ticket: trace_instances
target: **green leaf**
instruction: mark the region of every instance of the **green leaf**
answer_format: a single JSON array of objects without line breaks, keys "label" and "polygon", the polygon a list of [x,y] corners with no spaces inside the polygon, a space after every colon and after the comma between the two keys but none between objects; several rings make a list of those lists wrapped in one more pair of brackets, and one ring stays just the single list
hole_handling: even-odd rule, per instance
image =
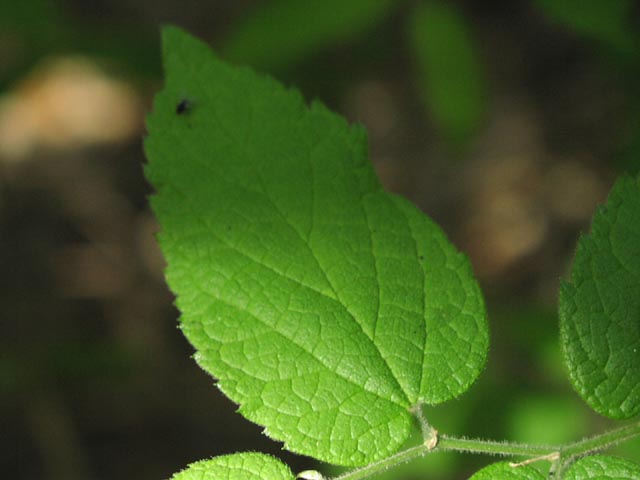
[{"label": "green leaf", "polygon": [[592,408],[603,415],[614,418],[628,418],[640,413],[640,185],[637,179],[623,177],[613,187],[606,206],[599,208],[594,217],[591,234],[581,237],[577,248],[570,281],[561,286],[559,304],[561,337],[564,355],[570,378],[576,390]]},{"label": "green leaf", "polygon": [[200,461],[190,465],[183,471],[174,475],[171,480],[294,480],[294,476],[289,468],[278,459],[268,455],[252,452],[227,455],[216,457],[212,459]]},{"label": "green leaf", "polygon": [[[467,259],[456,251],[437,226],[408,201],[384,192],[367,157],[366,136],[361,127],[352,127],[316,101],[307,109],[300,94],[249,70],[234,68],[216,59],[206,45],[175,28],[164,29],[165,88],[156,98],[145,145],[149,163],[145,172],[158,191],[151,202],[162,228],[159,240],[168,264],[167,281],[177,296],[183,331],[197,350],[197,363],[218,378],[220,390],[240,405],[240,412],[247,418],[266,427],[265,432],[291,450],[341,465],[364,464],[396,452],[410,434],[412,423],[411,407],[421,403],[438,404],[462,394],[474,382],[484,365],[488,343],[484,304]],[[194,101],[181,115],[175,111],[185,93]]]},{"label": "green leaf", "polygon": [[[528,392],[505,411],[507,436],[512,441],[526,443],[536,443],[550,445],[557,445],[570,442],[587,434],[588,417],[588,410],[577,397],[570,396],[542,395]],[[558,368],[556,363],[553,368]]]},{"label": "green leaf", "polygon": [[638,38],[633,19],[633,9],[635,2],[631,0],[537,0],[538,6],[551,18],[560,24],[570,27],[576,34],[593,39],[615,50],[637,55]]},{"label": "green leaf", "polygon": [[563,477],[564,480],[621,480],[636,479],[640,478],[640,465],[625,459],[609,456],[596,455],[587,457],[577,461],[566,471]]},{"label": "green leaf", "polygon": [[274,0],[266,3],[255,10],[231,32],[224,50],[225,56],[232,60],[263,68],[272,68],[285,67],[334,44],[350,39],[380,22],[395,4],[395,0]]},{"label": "green leaf", "polygon": [[530,465],[526,465],[518,467],[513,467],[507,462],[499,462],[490,465],[482,469],[473,475],[469,480],[494,480],[498,479],[503,480],[543,480],[546,478],[539,471]]},{"label": "green leaf", "polygon": [[418,4],[412,13],[408,27],[410,40],[418,69],[423,97],[435,123],[451,142],[465,144],[479,127],[486,108],[486,94],[482,67],[476,51],[473,36],[467,27],[462,13],[449,2],[430,1]]}]

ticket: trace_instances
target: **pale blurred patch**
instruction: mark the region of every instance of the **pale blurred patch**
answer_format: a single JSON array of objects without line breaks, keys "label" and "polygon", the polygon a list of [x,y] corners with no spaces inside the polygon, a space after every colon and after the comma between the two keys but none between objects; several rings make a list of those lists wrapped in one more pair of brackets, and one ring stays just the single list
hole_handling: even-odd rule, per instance
[{"label": "pale blurred patch", "polygon": [[547,175],[544,186],[544,197],[550,211],[559,218],[568,221],[583,222],[589,219],[594,212],[598,203],[604,202],[609,188],[596,173],[577,160],[569,159],[552,166]]},{"label": "pale blurred patch", "polygon": [[13,89],[0,99],[0,158],[9,161],[19,161],[27,158],[40,149],[68,150],[94,145],[124,142],[141,133],[143,124],[143,106],[140,98],[132,87],[123,81],[110,76],[90,60],[82,57],[65,57],[46,60]]},{"label": "pale blurred patch", "polygon": [[105,244],[92,244],[85,245],[74,245],[58,249],[52,259],[54,278],[60,294],[66,297],[111,299],[123,297],[127,292],[134,288],[131,282],[135,278],[128,250],[121,245],[113,243]]},{"label": "pale blurred patch", "polygon": [[504,277],[510,271],[510,278],[524,278],[536,271],[549,271],[548,280],[556,292],[558,272],[553,267],[563,264],[561,246],[565,241],[563,235],[586,227],[598,203],[605,198],[608,187],[600,171],[596,170],[597,160],[584,153],[555,153],[546,146],[542,135],[537,111],[524,99],[509,97],[499,102],[485,134],[477,155],[466,167],[462,180],[464,187],[464,220],[457,233],[460,245],[470,256],[476,272],[479,276],[491,280]]},{"label": "pale blurred patch", "polygon": [[537,196],[537,187],[540,181],[540,172],[534,161],[523,155],[498,157],[482,163],[482,177],[476,180],[467,222],[464,225],[464,238],[468,239],[465,245],[479,274],[487,276],[498,275],[522,258],[533,253],[542,245],[548,232],[548,217]]},{"label": "pale blurred patch", "polygon": [[539,185],[543,176],[540,161],[542,157],[540,135],[533,109],[526,102],[516,98],[505,100],[499,105],[487,129],[478,156],[470,163],[464,178],[467,194],[466,220],[462,226],[463,247],[470,255],[477,273],[482,276],[490,277],[502,274],[522,258],[535,252],[544,242],[548,232],[548,217],[538,198]]},{"label": "pale blurred patch", "polygon": [[391,133],[399,124],[401,115],[395,93],[391,84],[375,79],[368,79],[358,83],[348,91],[345,103],[345,108],[348,116],[365,125],[371,139],[383,139]]}]

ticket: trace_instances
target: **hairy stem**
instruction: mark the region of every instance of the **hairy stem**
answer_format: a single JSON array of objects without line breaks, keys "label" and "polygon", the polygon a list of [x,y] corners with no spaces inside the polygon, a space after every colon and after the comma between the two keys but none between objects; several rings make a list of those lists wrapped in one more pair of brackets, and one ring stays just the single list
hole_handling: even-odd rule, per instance
[{"label": "hairy stem", "polygon": [[[439,435],[436,430],[425,423],[422,424],[425,440],[423,444],[407,449],[387,458],[359,468],[333,478],[332,480],[359,480],[367,478],[390,468],[435,451],[455,451],[480,454],[511,456],[530,456],[530,460],[520,463],[524,464],[544,460],[551,461],[555,466],[560,468],[578,457],[604,450],[637,436],[640,436],[640,422],[636,422],[580,441],[563,446],[550,446],[522,444],[463,438],[444,435]],[[557,466],[558,461],[563,463]]]},{"label": "hairy stem", "polygon": [[559,450],[560,447],[523,444],[463,438],[442,435],[439,439],[438,446],[438,450],[449,451],[457,451],[471,453],[510,456],[524,456],[533,457],[549,455]]},{"label": "hairy stem", "polygon": [[373,475],[384,471],[391,467],[407,462],[430,452],[429,446],[425,444],[421,444],[398,453],[392,456],[346,473],[334,478],[333,480],[358,480],[367,478]]},{"label": "hairy stem", "polygon": [[582,456],[604,450],[630,439],[640,435],[640,421],[635,422],[597,435],[568,445],[561,449],[562,455],[567,458],[572,457]]}]

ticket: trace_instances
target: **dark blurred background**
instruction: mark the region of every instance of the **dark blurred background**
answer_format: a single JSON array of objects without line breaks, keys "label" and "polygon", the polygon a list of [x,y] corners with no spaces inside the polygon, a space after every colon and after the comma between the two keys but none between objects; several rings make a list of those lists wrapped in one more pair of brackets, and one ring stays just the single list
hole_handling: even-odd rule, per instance
[{"label": "dark blurred background", "polygon": [[[0,2],[0,469],[2,477],[17,480],[166,479],[192,461],[234,451],[255,450],[277,454],[297,470],[315,467],[311,460],[289,454],[243,418],[189,357],[194,352],[177,328],[177,314],[163,279],[163,261],[153,238],[158,228],[146,202],[150,189],[142,175],[144,116],[162,83],[159,30],[162,24],[175,23],[209,42],[226,59],[265,71],[369,129],[371,159],[387,189],[406,195],[443,226],[452,241],[469,254],[488,301],[492,339],[488,368],[473,388],[460,399],[426,411],[431,422],[444,433],[550,444],[571,441],[614,425],[590,412],[567,384],[557,336],[556,294],[561,276],[566,275],[578,236],[618,175],[638,172],[640,161],[640,4],[631,0],[505,0],[501,1],[321,0],[227,1],[22,0]],[[436,454],[383,476],[389,479],[463,479],[493,458]],[[640,442],[632,442],[617,451],[640,460]]]}]

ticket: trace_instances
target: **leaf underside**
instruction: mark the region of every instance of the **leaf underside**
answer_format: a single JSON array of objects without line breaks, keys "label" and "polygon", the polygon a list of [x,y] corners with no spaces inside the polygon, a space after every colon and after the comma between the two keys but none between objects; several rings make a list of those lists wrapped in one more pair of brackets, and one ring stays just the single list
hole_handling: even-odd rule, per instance
[{"label": "leaf underside", "polygon": [[[162,228],[159,240],[168,265],[166,276],[181,313],[182,330],[197,350],[196,361],[218,379],[218,388],[239,405],[243,416],[265,427],[265,432],[290,450],[336,464],[359,465],[389,456],[407,440],[412,427],[411,407],[421,403],[438,404],[462,394],[475,381],[485,363],[488,341],[483,299],[466,258],[449,243],[439,228],[408,201],[384,192],[367,157],[365,131],[350,125],[318,103],[306,107],[301,96],[266,77],[219,62],[205,44],[170,26],[163,31],[166,85],[156,97],[144,147],[149,161],[145,173],[158,192],[150,201]],[[188,97],[189,108],[177,115],[175,107]]]},{"label": "leaf underside", "polygon": [[614,185],[606,205],[598,210],[594,216],[591,233],[582,237],[579,242],[569,282],[562,285],[559,302],[561,337],[565,359],[573,385],[584,400],[600,414],[614,418],[628,418],[640,414],[640,182],[636,179],[624,176]]},{"label": "leaf underside", "polygon": [[294,476],[288,467],[275,457],[263,454],[250,452],[220,456],[209,460],[200,461],[190,465],[183,471],[174,475],[171,480],[294,480]]}]

